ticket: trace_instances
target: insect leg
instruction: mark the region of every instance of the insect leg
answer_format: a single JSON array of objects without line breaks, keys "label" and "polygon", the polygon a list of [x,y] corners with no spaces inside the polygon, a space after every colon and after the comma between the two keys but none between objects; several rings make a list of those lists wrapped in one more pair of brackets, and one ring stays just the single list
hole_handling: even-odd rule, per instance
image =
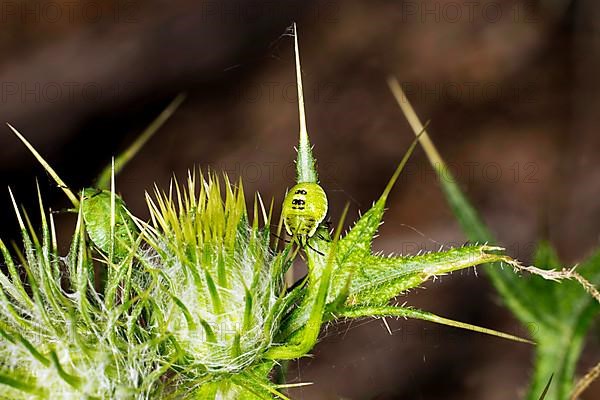
[{"label": "insect leg", "polygon": [[317,233],[317,237],[322,240],[329,243],[333,241],[331,239],[324,236],[320,233]]},{"label": "insect leg", "polygon": [[272,235],[281,241],[285,243],[290,243],[291,241],[287,239],[285,239],[281,237],[274,233],[271,233],[271,235]]},{"label": "insect leg", "polygon": [[325,256],[325,254],[314,248],[307,242],[306,244],[308,248],[309,248],[317,253],[322,256]]}]

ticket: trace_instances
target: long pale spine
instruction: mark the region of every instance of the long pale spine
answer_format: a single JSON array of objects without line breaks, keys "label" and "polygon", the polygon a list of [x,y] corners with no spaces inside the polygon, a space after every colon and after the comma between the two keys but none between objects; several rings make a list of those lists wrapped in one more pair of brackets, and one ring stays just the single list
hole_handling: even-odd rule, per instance
[{"label": "long pale spine", "polygon": [[298,38],[296,24],[294,24],[295,54],[296,73],[298,97],[299,117],[300,128],[298,153],[296,165],[297,171],[297,183],[305,182],[318,183],[318,178],[315,166],[315,160],[312,154],[312,150],[307,131],[305,109],[301,71],[301,66],[300,62]]}]

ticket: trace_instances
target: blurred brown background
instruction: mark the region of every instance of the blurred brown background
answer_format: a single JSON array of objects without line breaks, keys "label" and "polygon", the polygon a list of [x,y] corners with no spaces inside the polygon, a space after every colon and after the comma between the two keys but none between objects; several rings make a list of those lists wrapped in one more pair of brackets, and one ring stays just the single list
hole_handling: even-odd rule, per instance
[{"label": "blurred brown background", "polygon": [[[280,203],[286,188],[293,183],[293,150],[298,131],[292,39],[284,33],[293,21],[298,21],[309,127],[334,222],[345,202],[351,202],[353,215],[368,208],[381,191],[414,136],[384,82],[389,73],[399,77],[422,120],[431,120],[429,132],[467,192],[512,255],[528,262],[536,238],[549,237],[569,265],[585,258],[599,243],[600,195],[599,124],[600,6],[595,0],[476,1],[357,1],[353,0],[289,1],[173,0],[13,1],[0,2],[0,119],[17,126],[74,189],[89,185],[111,156],[125,148],[180,90],[188,91],[188,101],[118,178],[117,187],[135,214],[147,216],[142,193],[154,183],[165,186],[173,172],[180,177],[193,166],[226,171],[234,177],[243,176],[248,194],[257,190]],[[381,321],[329,326],[313,358],[295,363],[290,377],[315,384],[292,392],[294,399],[518,399],[525,391],[531,364],[531,347],[421,322],[388,320],[394,334],[390,337]],[[394,191],[376,249],[408,253],[464,243],[463,239],[420,148]],[[400,300],[458,320],[519,334],[526,333],[504,308],[486,278],[470,270],[440,279]],[[27,209],[35,208],[35,177],[39,179],[47,204],[57,210],[69,204],[21,143],[5,128],[0,128],[0,187],[10,186]],[[16,236],[16,222],[6,193],[0,197],[0,232],[3,238]],[[593,334],[582,358],[581,373],[600,358],[598,336]],[[64,235],[70,234],[69,216],[59,217]],[[598,383],[584,397],[592,400],[600,396]]]}]

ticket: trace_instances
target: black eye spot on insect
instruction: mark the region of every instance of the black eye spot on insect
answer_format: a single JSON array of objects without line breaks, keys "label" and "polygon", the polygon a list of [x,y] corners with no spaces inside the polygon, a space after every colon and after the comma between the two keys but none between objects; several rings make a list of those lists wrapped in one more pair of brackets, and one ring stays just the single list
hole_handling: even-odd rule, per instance
[{"label": "black eye spot on insect", "polygon": [[305,201],[301,199],[293,199],[292,202],[292,204],[297,205],[304,205],[305,203]]},{"label": "black eye spot on insect", "polygon": [[299,194],[306,195],[307,193],[307,191],[303,189],[299,189],[295,191],[295,194]]}]

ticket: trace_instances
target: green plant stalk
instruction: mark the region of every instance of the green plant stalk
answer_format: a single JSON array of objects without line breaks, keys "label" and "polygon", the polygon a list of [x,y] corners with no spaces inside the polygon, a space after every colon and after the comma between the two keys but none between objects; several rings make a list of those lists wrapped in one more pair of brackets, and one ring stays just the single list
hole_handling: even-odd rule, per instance
[{"label": "green plant stalk", "polygon": [[[486,273],[508,307],[530,330],[537,343],[534,372],[526,398],[530,400],[537,400],[542,392],[547,393],[546,400],[562,400],[568,398],[572,390],[576,363],[581,352],[586,332],[594,315],[598,313],[598,305],[579,287],[579,295],[585,299],[571,313],[579,316],[580,320],[568,323],[547,322],[548,316],[535,310],[536,305],[531,296],[531,280],[522,279],[512,268],[501,269],[491,265],[486,267]],[[425,131],[421,136],[420,141],[432,166],[436,172],[449,205],[470,241],[482,243],[496,243],[495,239],[459,187],[428,135]],[[394,78],[389,78],[388,83],[393,94],[405,115],[415,134],[423,131],[423,126],[403,91],[398,81]],[[538,250],[540,254],[535,264],[549,267],[556,267],[560,264],[551,250],[545,250],[542,245]],[[532,277],[538,284],[545,287],[539,291],[555,291],[556,284],[544,281],[539,277]],[[593,266],[584,270],[599,269],[595,260],[595,256],[589,261]],[[556,384],[546,387],[550,376],[554,377]],[[592,281],[598,282],[598,273]],[[556,301],[562,301],[559,295]]]}]

